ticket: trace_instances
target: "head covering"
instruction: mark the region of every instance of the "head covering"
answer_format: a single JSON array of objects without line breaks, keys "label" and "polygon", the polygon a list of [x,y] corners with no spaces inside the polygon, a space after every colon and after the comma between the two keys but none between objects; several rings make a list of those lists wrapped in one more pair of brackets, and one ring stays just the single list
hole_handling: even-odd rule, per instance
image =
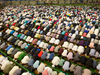
[{"label": "head covering", "polygon": [[26,54],[25,53],[21,53],[18,58],[19,61],[21,61],[24,57]]},{"label": "head covering", "polygon": [[65,74],[61,72],[57,75],[65,75]]},{"label": "head covering", "polygon": [[21,74],[21,70],[19,69],[17,69],[14,73],[13,75],[20,75]]},{"label": "head covering", "polygon": [[48,52],[43,52],[43,55],[42,53],[41,59],[46,59],[47,53]]},{"label": "head covering", "polygon": [[53,63],[52,67],[54,67],[58,65],[60,61],[60,58],[56,56],[55,56],[52,61],[52,65]]},{"label": "head covering", "polygon": [[91,71],[89,69],[85,69],[84,68],[83,73],[82,75],[88,75],[86,74],[91,75]]},{"label": "head covering", "polygon": [[67,42],[63,42],[65,43],[61,46],[67,48],[68,48],[69,43]]},{"label": "head covering", "polygon": [[70,62],[66,61],[65,62],[62,68],[66,71],[67,70],[68,71],[70,66]]},{"label": "head covering", "polygon": [[37,69],[38,73],[42,73],[45,68],[45,64],[41,63]]},{"label": "head covering", "polygon": [[45,67],[45,69],[42,73],[42,75],[48,75],[52,74],[52,69],[49,67]]},{"label": "head covering", "polygon": [[84,47],[83,46],[79,46],[77,51],[78,51],[79,54],[82,54],[84,51]]},{"label": "head covering", "polygon": [[67,58],[70,59],[68,60],[73,59],[73,53],[71,52],[69,52],[67,56]]},{"label": "head covering", "polygon": [[24,72],[24,73],[21,74],[23,75],[32,75],[32,74],[28,72]]},{"label": "head covering", "polygon": [[51,53],[49,57],[49,60],[52,60],[54,56],[54,53]]},{"label": "head covering", "polygon": [[80,66],[76,66],[74,71],[74,75],[82,75],[82,68]]},{"label": "head covering", "polygon": [[63,65],[65,61],[64,59],[61,59],[59,63],[59,66],[63,66]]},{"label": "head covering", "polygon": [[53,71],[52,74],[53,75],[57,75],[57,71]]},{"label": "head covering", "polygon": [[38,61],[37,59],[33,65],[34,68],[38,68],[39,66],[39,62],[40,64],[39,60]]},{"label": "head covering", "polygon": [[32,66],[34,62],[33,58],[32,60],[31,58],[28,63],[29,66]]},{"label": "head covering", "polygon": [[73,63],[70,67],[70,72],[73,72],[75,68],[75,65]]},{"label": "head covering", "polygon": [[24,57],[21,61],[22,64],[27,64],[28,63],[30,59],[29,56],[24,56]]},{"label": "head covering", "polygon": [[17,66],[15,66],[10,70],[9,75],[14,75],[14,74],[16,71],[17,70],[20,68]]},{"label": "head covering", "polygon": [[9,74],[10,70],[15,66],[12,64],[8,64],[4,70],[3,71],[4,74]]},{"label": "head covering", "polygon": [[62,56],[66,57],[68,52],[66,49],[64,51],[63,49]]},{"label": "head covering", "polygon": [[21,53],[24,53],[20,51],[18,51],[14,56],[15,59],[18,58]]}]

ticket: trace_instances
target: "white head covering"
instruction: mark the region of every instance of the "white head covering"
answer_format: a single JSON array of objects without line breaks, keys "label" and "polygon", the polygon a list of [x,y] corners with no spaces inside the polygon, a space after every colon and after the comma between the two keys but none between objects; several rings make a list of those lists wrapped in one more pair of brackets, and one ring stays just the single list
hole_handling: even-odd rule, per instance
[{"label": "white head covering", "polygon": [[26,56],[21,60],[22,64],[27,64],[28,63],[30,59],[29,56]]},{"label": "white head covering", "polygon": [[24,72],[24,73],[21,74],[23,75],[32,75],[32,74],[28,72]]}]

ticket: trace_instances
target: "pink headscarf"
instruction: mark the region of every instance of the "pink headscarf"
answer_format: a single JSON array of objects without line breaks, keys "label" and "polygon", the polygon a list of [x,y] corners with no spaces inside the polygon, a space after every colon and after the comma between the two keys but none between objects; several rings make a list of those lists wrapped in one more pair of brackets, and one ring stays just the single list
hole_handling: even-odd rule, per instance
[{"label": "pink headscarf", "polygon": [[43,75],[49,75],[48,70],[49,69],[47,69],[43,71],[42,74]]}]

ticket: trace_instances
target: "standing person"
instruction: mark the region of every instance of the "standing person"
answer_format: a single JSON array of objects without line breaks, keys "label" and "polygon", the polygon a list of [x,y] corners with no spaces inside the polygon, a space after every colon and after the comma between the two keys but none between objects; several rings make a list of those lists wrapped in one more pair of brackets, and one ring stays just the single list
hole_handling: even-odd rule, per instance
[{"label": "standing person", "polygon": [[70,4],[72,4],[72,0],[70,0]]},{"label": "standing person", "polygon": [[51,0],[51,4],[52,4],[52,0]]},{"label": "standing person", "polygon": [[59,0],[58,0],[58,4],[59,4]]},{"label": "standing person", "polygon": [[85,2],[88,3],[88,0]]},{"label": "standing person", "polygon": [[45,0],[43,0],[44,2],[45,5]]},{"label": "standing person", "polygon": [[64,4],[66,4],[66,0],[64,0]]},{"label": "standing person", "polygon": [[28,0],[28,4],[30,4],[30,1]]},{"label": "standing person", "polygon": [[81,3],[83,3],[83,0],[80,0]]},{"label": "standing person", "polygon": [[12,5],[12,1],[10,1],[11,6]]},{"label": "standing person", "polygon": [[92,0],[92,4],[93,2],[93,0]]},{"label": "standing person", "polygon": [[76,0],[76,4],[77,2],[77,0]]},{"label": "standing person", "polygon": [[21,0],[20,1],[20,6],[21,4]]}]

